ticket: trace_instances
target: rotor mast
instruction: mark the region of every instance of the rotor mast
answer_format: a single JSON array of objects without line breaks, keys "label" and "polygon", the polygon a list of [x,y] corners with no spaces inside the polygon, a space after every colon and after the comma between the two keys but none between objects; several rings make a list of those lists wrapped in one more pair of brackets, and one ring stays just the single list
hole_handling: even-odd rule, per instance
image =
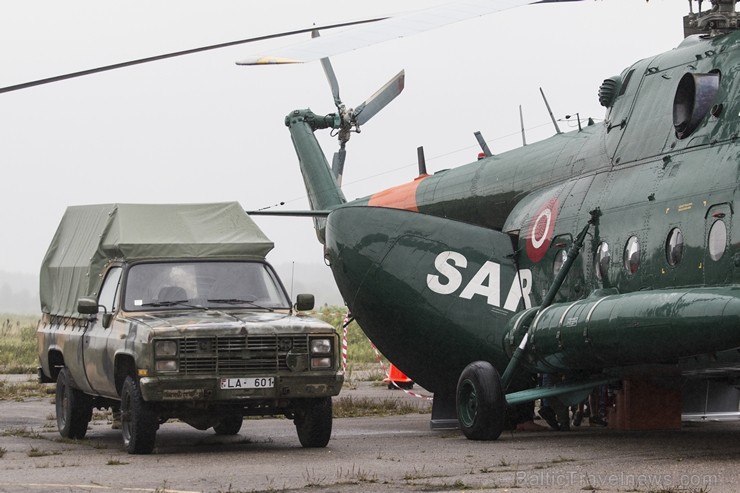
[{"label": "rotor mast", "polygon": [[[357,107],[349,108],[342,101],[340,97],[339,85],[330,61],[326,56],[320,60],[330,87],[337,112],[324,115],[316,115],[309,109],[292,111],[284,120],[291,133],[292,141],[298,157],[311,208],[315,211],[330,211],[347,201],[341,189],[342,178],[346,156],[346,145],[350,138],[352,132],[359,133],[361,125],[363,125],[400,94],[404,87],[405,74],[402,70],[382,87]],[[330,166],[313,132],[322,129],[331,129],[334,136],[338,138],[339,150],[335,152]],[[326,221],[325,217],[314,217],[314,225],[319,241],[324,245]],[[318,37],[319,33],[315,29],[311,37]]]},{"label": "rotor mast", "polygon": [[737,0],[710,0],[712,7],[709,11],[702,12],[702,6],[703,0],[693,0],[698,2],[698,12],[693,12],[693,5],[691,0],[689,0],[690,12],[684,19],[684,33],[685,37],[692,35],[701,34],[715,36],[731,32],[738,29],[738,17],[736,9]]}]

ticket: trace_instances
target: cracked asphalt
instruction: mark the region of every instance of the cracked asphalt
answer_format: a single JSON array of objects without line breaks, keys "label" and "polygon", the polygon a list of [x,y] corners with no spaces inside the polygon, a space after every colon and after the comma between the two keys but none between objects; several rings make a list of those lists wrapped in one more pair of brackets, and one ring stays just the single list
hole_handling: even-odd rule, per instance
[{"label": "cracked asphalt", "polygon": [[[415,491],[543,491],[740,492],[740,422],[685,423],[681,432],[629,432],[584,426],[566,432],[505,432],[496,442],[467,441],[458,430],[430,430],[429,400],[367,382],[358,382],[355,389],[344,389],[337,398],[400,399],[419,407],[417,413],[395,416],[334,419],[332,439],[325,449],[302,449],[291,421],[284,419],[247,419],[238,436],[216,436],[212,430],[200,431],[178,422],[165,423],[159,430],[154,454],[143,456],[127,455],[123,450],[119,430],[112,430],[106,414],[96,412],[84,441],[61,440],[56,429],[53,397],[0,402],[0,491],[5,492],[234,492],[314,491],[318,492]],[[414,388],[413,393],[424,395],[424,389]]]}]

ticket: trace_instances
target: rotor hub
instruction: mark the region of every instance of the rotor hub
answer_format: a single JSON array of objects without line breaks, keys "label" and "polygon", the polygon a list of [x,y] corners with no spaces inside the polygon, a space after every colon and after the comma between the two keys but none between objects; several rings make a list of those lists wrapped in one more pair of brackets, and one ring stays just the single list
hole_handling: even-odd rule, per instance
[{"label": "rotor hub", "polygon": [[702,8],[703,0],[698,0],[699,9],[697,13],[693,12],[693,6],[689,15],[684,17],[684,33],[685,37],[698,34],[702,35],[715,36],[738,30],[738,17],[736,9],[737,0],[710,0],[711,5],[711,9],[702,13]]}]

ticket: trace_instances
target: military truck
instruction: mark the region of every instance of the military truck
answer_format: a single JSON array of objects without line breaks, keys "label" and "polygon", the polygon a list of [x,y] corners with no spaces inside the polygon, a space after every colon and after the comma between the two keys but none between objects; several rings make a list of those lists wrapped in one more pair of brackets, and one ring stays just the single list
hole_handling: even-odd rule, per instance
[{"label": "military truck", "polygon": [[111,409],[119,420],[125,449],[134,455],[153,452],[158,426],[175,417],[202,431],[212,427],[216,434],[233,435],[240,431],[244,416],[283,415],[293,420],[302,447],[325,447],[330,439],[332,424],[332,397],[340,392],[344,376],[338,356],[338,333],[331,325],[299,313],[314,308],[313,295],[298,295],[294,307],[277,275],[265,257],[274,245],[236,202],[205,204],[111,204],[74,206],[67,208],[43,261],[40,277],[42,319],[37,330],[40,381],[56,383],[56,414],[59,433],[66,438],[84,438],[94,408]]}]

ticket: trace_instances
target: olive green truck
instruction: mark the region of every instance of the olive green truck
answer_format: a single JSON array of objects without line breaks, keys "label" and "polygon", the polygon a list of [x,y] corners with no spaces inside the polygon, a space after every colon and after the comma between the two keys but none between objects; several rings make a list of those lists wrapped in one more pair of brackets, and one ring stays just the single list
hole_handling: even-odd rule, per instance
[{"label": "olive green truck", "polygon": [[178,419],[202,431],[212,427],[217,434],[238,434],[245,416],[284,415],[294,421],[300,443],[305,447],[325,447],[333,429],[331,397],[339,393],[344,380],[337,332],[331,325],[298,312],[313,309],[313,295],[298,295],[294,307],[277,275],[264,258],[274,245],[236,202],[207,204],[113,204],[72,206],[66,210],[41,266],[40,283],[42,319],[37,330],[41,382],[56,382],[56,415],[59,432],[65,438],[84,438],[94,408],[113,410],[114,426],[121,428],[124,446],[129,453],[144,454],[154,451],[157,428],[170,419]]}]

